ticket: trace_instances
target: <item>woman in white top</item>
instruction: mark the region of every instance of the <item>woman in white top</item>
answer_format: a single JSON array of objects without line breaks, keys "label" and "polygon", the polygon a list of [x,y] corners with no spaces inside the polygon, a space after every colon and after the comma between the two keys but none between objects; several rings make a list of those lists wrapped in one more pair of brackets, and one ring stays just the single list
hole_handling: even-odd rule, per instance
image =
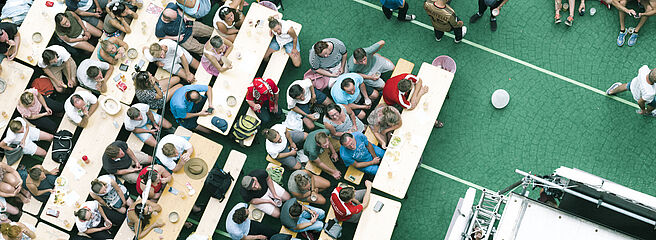
[{"label": "woman in white top", "polygon": [[214,28],[217,29],[219,34],[232,42],[234,42],[237,34],[242,24],[245,17],[243,13],[241,12],[243,7],[244,1],[242,0],[234,0],[236,1],[227,0],[217,11],[213,19]]},{"label": "woman in white top", "polygon": [[292,25],[290,21],[284,20],[278,20],[273,16],[268,18],[269,23],[268,25],[270,29],[270,34],[274,36],[264,57],[265,61],[268,61],[270,56],[273,52],[278,51],[281,47],[284,47],[286,52],[290,57],[294,66],[299,68],[301,64],[300,47],[297,34]]},{"label": "woman in white top", "polygon": [[9,128],[5,137],[0,144],[0,148],[7,150],[12,150],[16,147],[21,146],[23,149],[23,153],[29,155],[35,155],[45,157],[47,151],[36,145],[34,141],[46,140],[47,141],[52,141],[54,135],[42,131],[35,127],[28,126],[23,118],[18,117],[9,122]]},{"label": "woman in white top", "polygon": [[199,65],[199,61],[193,58],[190,53],[181,46],[178,46],[175,41],[168,39],[163,39],[156,43],[151,44],[148,50],[143,51],[146,59],[151,62],[155,61],[158,66],[171,73],[180,77],[189,83],[195,82],[195,78],[190,68],[197,69]]},{"label": "woman in white top", "polygon": [[91,182],[91,191],[90,195],[103,206],[109,207],[123,214],[125,214],[128,207],[132,205],[133,201],[128,195],[127,188],[123,185],[117,182],[114,176],[109,174],[100,176],[96,179]]}]

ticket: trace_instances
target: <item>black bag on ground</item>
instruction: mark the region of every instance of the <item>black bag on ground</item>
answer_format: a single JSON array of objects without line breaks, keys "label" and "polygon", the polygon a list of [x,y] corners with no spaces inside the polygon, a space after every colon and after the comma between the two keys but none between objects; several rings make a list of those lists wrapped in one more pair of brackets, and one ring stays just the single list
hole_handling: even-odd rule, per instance
[{"label": "black bag on ground", "polygon": [[331,237],[335,239],[337,239],[341,237],[342,235],[342,226],[334,219],[333,219],[328,220],[328,221],[324,227],[324,231]]},{"label": "black bag on ground", "polygon": [[208,174],[206,181],[207,190],[211,193],[211,197],[217,198],[221,203],[224,199],[226,193],[230,187],[231,184],[234,179],[229,173],[222,170],[223,169],[212,168]]},{"label": "black bag on ground", "polygon": [[15,144],[11,144],[9,147],[13,148],[13,150],[4,150],[5,156],[7,160],[8,165],[12,165],[18,161],[23,157],[23,148],[20,146]]},{"label": "black bag on ground", "polygon": [[66,130],[60,130],[53,136],[52,159],[56,162],[61,164],[65,163],[68,159],[73,147],[72,140],[73,135],[70,131]]}]

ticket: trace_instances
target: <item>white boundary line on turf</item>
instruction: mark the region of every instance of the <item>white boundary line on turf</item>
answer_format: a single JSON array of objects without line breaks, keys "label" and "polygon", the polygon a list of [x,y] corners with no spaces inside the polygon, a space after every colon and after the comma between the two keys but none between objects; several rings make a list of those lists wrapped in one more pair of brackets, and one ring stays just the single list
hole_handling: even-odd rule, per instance
[{"label": "white boundary line on turf", "polygon": [[[474,42],[470,41],[464,38],[462,42],[463,42],[477,48],[490,53],[525,66],[546,74],[559,79],[565,81],[593,92],[610,98],[635,108],[640,108],[636,103],[620,98],[616,96],[609,96],[605,94],[605,91],[600,90],[588,85],[569,78],[545,69],[503,53],[489,48]],[[353,1],[372,8],[382,11],[381,7],[377,5],[367,2],[363,0],[351,0]],[[427,29],[432,31],[433,30],[432,26],[423,23],[416,20],[412,20],[411,23]],[[455,36],[449,33],[445,33],[445,35],[451,38]]]},{"label": "white boundary line on turf", "polygon": [[482,191],[484,190],[489,191],[489,189],[483,187],[463,179],[457,177],[450,174],[434,168],[429,166],[422,163],[420,166],[421,167],[427,170],[438,174],[448,178],[450,179],[464,184]]}]

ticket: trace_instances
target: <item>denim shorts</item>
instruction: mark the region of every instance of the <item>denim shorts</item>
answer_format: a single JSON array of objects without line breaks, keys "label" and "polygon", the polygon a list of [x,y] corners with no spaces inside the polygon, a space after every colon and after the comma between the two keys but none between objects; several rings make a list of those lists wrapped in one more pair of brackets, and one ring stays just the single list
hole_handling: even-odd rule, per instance
[{"label": "denim shorts", "polygon": [[[269,46],[269,48],[270,48],[276,51],[280,49],[280,47],[275,37],[274,37],[271,42]],[[288,54],[292,52],[293,45],[293,41],[284,45],[285,50]],[[301,52],[300,47],[300,42],[298,42],[296,47],[297,51]]]}]

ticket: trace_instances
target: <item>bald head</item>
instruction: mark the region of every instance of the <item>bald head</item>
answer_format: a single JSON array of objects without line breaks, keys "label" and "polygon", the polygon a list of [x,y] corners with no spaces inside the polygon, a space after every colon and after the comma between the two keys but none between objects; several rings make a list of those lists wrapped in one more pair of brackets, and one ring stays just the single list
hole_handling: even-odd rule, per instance
[{"label": "bald head", "polygon": [[176,19],[177,17],[177,11],[169,8],[166,8],[162,13],[162,20],[165,22],[170,22]]}]

